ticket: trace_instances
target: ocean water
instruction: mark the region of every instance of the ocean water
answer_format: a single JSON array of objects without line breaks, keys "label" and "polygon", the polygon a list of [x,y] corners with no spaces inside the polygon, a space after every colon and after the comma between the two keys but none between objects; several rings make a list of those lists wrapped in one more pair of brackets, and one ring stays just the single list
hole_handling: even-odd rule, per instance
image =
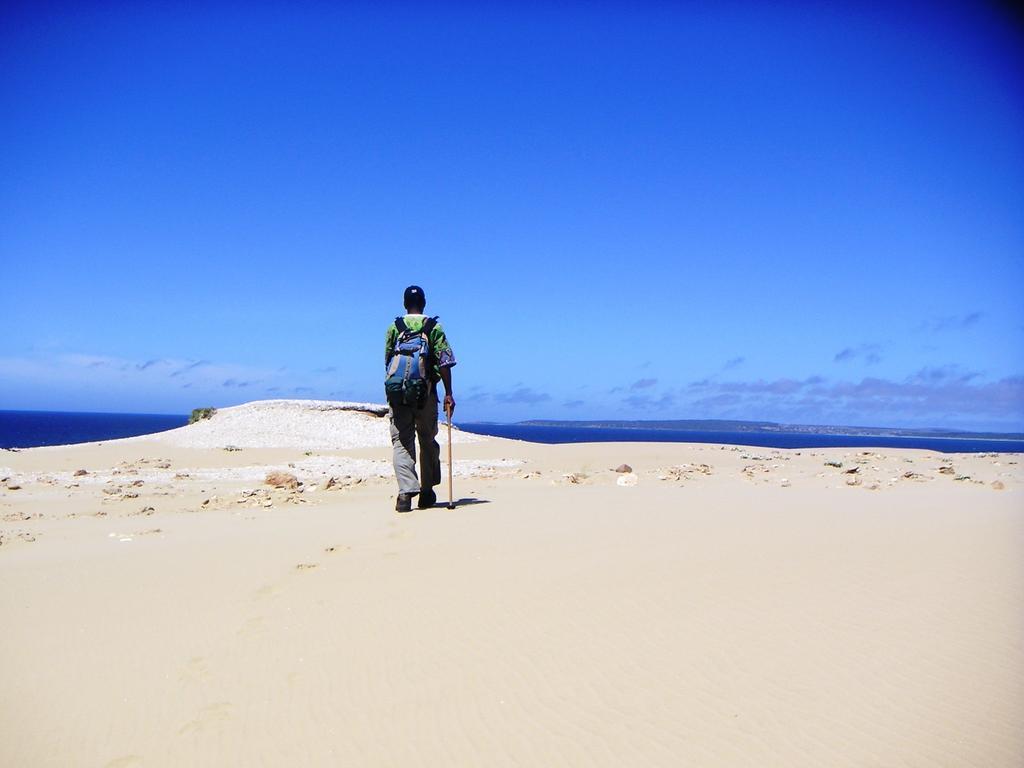
[{"label": "ocean water", "polygon": [[474,433],[548,444],[591,442],[672,442],[717,443],[772,448],[791,448],[795,449],[837,447],[860,448],[906,448],[923,449],[949,453],[1024,452],[1024,440],[995,440],[991,439],[847,435],[810,433],[715,431],[630,428],[585,427],[466,423],[458,425],[461,429]]},{"label": "ocean water", "polygon": [[[675,442],[718,443],[773,448],[811,448],[834,447],[865,448],[912,448],[948,452],[1024,452],[1024,440],[996,440],[992,439],[845,435],[808,433],[719,431],[592,427],[548,426],[509,424],[460,423],[458,427],[469,432],[548,444],[590,442]],[[0,448],[18,448],[100,441],[156,433],[188,424],[188,415],[128,414],[0,410]]]},{"label": "ocean water", "polygon": [[0,411],[0,448],[20,448],[99,441],[156,433],[188,424],[188,415],[91,413],[77,412],[25,411]]}]

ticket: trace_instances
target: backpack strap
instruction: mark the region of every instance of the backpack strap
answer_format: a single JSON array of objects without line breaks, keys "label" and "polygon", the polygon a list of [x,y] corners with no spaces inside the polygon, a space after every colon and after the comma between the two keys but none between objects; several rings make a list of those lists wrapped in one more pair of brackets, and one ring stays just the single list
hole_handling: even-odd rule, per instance
[{"label": "backpack strap", "polygon": [[428,336],[429,341],[429,336],[432,331],[437,324],[440,316],[435,316],[426,319],[423,326],[422,331],[424,333]]},{"label": "backpack strap", "polygon": [[395,318],[395,326],[399,332],[399,334],[405,333],[408,329],[404,321],[403,317],[400,316]]}]

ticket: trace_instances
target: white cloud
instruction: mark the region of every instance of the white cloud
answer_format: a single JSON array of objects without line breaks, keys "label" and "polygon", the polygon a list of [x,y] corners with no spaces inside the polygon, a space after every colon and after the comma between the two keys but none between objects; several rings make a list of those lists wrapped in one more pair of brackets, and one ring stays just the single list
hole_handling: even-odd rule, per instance
[{"label": "white cloud", "polygon": [[226,399],[258,399],[268,390],[299,392],[314,395],[337,387],[339,377],[322,373],[301,374],[249,365],[174,358],[150,358],[139,360],[91,353],[76,352],[49,356],[0,357],[0,377],[3,393],[23,393],[18,399],[23,401],[27,392],[36,400],[46,395],[61,402],[74,401],[75,393],[90,393],[89,402],[95,402],[98,395],[109,394],[116,404],[129,396],[133,403],[148,397],[157,408],[161,402],[180,397],[181,390],[188,390],[192,398],[201,397],[222,403]]}]

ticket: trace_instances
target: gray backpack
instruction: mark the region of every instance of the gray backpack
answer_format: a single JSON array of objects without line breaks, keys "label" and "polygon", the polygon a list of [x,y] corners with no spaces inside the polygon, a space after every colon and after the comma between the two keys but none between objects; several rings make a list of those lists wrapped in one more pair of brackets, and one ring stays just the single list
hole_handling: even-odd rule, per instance
[{"label": "gray backpack", "polygon": [[399,405],[408,407],[421,408],[425,405],[430,386],[430,376],[433,365],[433,354],[430,344],[430,333],[439,321],[437,317],[427,318],[421,329],[414,331],[409,329],[401,316],[394,320],[398,335],[393,354],[386,370],[385,391],[388,403],[393,406]]}]

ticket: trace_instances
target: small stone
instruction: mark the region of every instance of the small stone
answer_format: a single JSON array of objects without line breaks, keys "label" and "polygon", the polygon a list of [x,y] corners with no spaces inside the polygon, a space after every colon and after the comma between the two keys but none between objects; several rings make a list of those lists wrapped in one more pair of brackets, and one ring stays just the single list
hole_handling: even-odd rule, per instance
[{"label": "small stone", "polygon": [[991,487],[995,490],[1004,490],[1005,486],[1002,481],[996,480],[991,483]]},{"label": "small stone", "polygon": [[265,479],[265,483],[276,488],[281,488],[296,489],[300,484],[298,478],[293,474],[281,472],[270,472]]},{"label": "small stone", "polygon": [[946,465],[939,468],[938,471],[940,474],[949,475],[955,475],[955,471],[953,467],[948,465]]},{"label": "small stone", "polygon": [[843,467],[842,462],[836,461],[825,461],[825,466],[839,468]]},{"label": "small stone", "polygon": [[14,491],[19,490],[23,487],[17,484],[8,484],[6,487],[7,490]]},{"label": "small stone", "polygon": [[845,470],[845,474],[851,475],[858,474],[860,470],[860,467],[854,467],[849,469]]},{"label": "small stone", "polygon": [[617,473],[631,473],[634,471],[630,465],[624,463],[615,468],[614,471]]},{"label": "small stone", "polygon": [[861,478],[856,477],[851,477],[846,480],[846,486],[858,486],[862,484]]},{"label": "small stone", "polygon": [[633,487],[638,485],[639,481],[638,476],[632,473],[624,474],[617,478],[617,485],[624,487]]},{"label": "small stone", "polygon": [[77,469],[73,474],[74,477],[79,477],[84,476],[89,474],[87,470],[83,469]]}]

